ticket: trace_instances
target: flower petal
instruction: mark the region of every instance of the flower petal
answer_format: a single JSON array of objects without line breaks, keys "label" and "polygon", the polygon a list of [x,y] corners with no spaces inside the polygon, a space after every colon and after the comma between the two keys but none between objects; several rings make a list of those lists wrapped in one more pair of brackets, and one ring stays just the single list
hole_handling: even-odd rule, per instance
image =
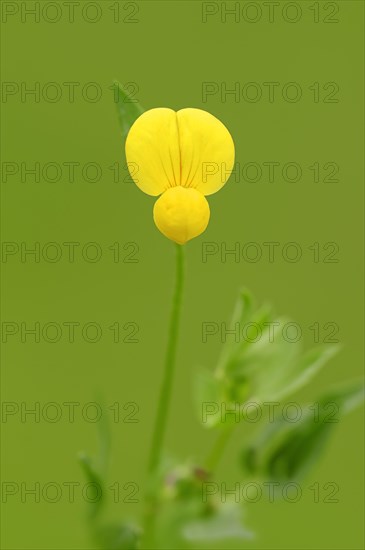
[{"label": "flower petal", "polygon": [[154,206],[153,214],[155,223],[160,231],[168,238],[179,244],[183,244],[189,240],[201,234],[206,228],[209,222],[210,212],[208,202],[202,193],[194,189],[185,188],[181,186],[177,186],[169,189],[158,198]]},{"label": "flower petal", "polygon": [[169,188],[180,184],[180,158],[179,141],[177,125],[176,112],[167,108],[155,108],[145,112],[134,122],[127,136],[125,149],[127,161],[132,178],[138,187],[144,192],[150,195],[157,196]]},{"label": "flower petal", "polygon": [[185,187],[192,187],[207,195],[217,192],[226,182],[232,170],[234,162],[234,145],[232,137],[226,127],[214,116],[203,110],[191,108],[186,108],[177,112],[177,121],[179,133],[181,174],[181,185]]}]

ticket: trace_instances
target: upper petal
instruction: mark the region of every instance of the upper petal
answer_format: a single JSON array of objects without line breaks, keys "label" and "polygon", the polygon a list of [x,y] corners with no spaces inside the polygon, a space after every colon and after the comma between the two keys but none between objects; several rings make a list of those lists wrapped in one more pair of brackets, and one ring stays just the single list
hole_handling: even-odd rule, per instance
[{"label": "upper petal", "polygon": [[132,178],[138,187],[147,194],[155,196],[160,194],[169,188],[180,184],[180,160],[179,139],[177,125],[176,112],[167,108],[156,108],[147,111],[140,116],[131,127],[126,140],[125,151]]},{"label": "upper petal", "polygon": [[194,187],[206,195],[212,194],[219,190],[226,182],[232,170],[234,162],[234,145],[232,137],[226,127],[214,116],[203,110],[191,108],[186,108],[177,112],[177,121],[179,133],[181,173],[181,185],[185,187]]}]

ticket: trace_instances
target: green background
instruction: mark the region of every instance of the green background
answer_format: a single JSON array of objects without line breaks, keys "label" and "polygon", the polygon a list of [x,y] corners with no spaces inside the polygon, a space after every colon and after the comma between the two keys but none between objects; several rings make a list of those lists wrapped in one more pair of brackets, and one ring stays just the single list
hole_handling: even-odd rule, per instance
[{"label": "green background", "polygon": [[[2,481],[34,483],[85,481],[76,458],[78,450],[97,451],[97,426],[81,418],[80,407],[102,395],[105,404],[137,402],[139,423],[112,423],[113,444],[109,483],[134,481],[143,488],[146,458],[161,375],[173,280],[174,254],[173,245],[156,230],[152,218],[153,200],[125,179],[123,147],[110,85],[114,79],[138,84],[136,96],[144,107],[202,107],[224,121],[235,141],[237,163],[297,162],[304,172],[299,182],[286,182],[279,170],[272,184],[264,174],[258,182],[232,180],[217,194],[209,198],[212,219],[205,234],[186,245],[187,275],[177,373],[167,440],[169,451],[179,457],[205,457],[213,436],[200,427],[193,409],[192,381],[197,365],[215,366],[220,347],[218,336],[201,343],[202,321],[228,322],[238,290],[243,284],[253,291],[259,302],[268,301],[302,325],[304,347],[313,345],[313,333],[307,328],[314,323],[337,322],[343,350],[304,392],[292,399],[309,400],[335,383],[362,375],[362,195],[363,2],[337,1],[339,23],[323,23],[325,2],[319,2],[319,23],[313,22],[312,2],[298,2],[303,14],[297,23],[289,23],[281,16],[282,1],[271,24],[265,11],[259,22],[221,20],[221,12],[202,23],[202,4],[194,1],[138,1],[137,23],[113,22],[112,2],[101,2],[102,18],[94,24],[83,21],[77,8],[74,23],[68,23],[65,10],[59,23],[21,21],[18,13],[2,25],[2,81],[28,84],[56,82],[64,89],[60,101],[52,102],[27,97],[25,103],[18,94],[2,100],[3,129],[2,162],[32,163],[97,162],[102,168],[102,178],[93,183],[84,180],[78,167],[74,183],[69,181],[66,168],[58,182],[22,180],[18,174],[3,182],[3,241],[29,244],[80,242],[74,263],[68,261],[65,247],[60,262],[21,260],[19,253],[8,257],[4,264],[3,321],[34,323],[97,322],[104,331],[99,343],[84,342],[77,329],[74,343],[68,343],[66,331],[58,343],[35,342],[29,336],[24,344],[17,333],[3,347],[2,400],[19,403],[80,402],[74,423],[68,422],[65,407],[60,422],[21,420],[18,413],[2,423]],[[303,498],[297,504],[260,502],[246,506],[247,525],[258,533],[253,541],[224,546],[255,548],[363,548],[363,426],[361,410],[342,420],[324,456],[303,486]],[[31,496],[23,504],[18,493],[3,504],[3,549],[91,549],[80,490],[76,490],[75,503],[69,503],[64,493],[59,503],[35,502]],[[260,82],[264,96],[257,102],[221,98],[219,93],[202,102],[202,81],[233,87],[234,83]],[[255,263],[217,255],[202,263],[202,244],[207,241],[230,246],[252,242],[262,245],[263,258]],[[244,427],[230,443],[219,471],[219,478],[227,483],[243,482],[237,462]],[[338,182],[314,182],[309,166],[316,162],[339,164]],[[114,343],[110,324],[138,323],[138,343]],[[338,483],[338,503],[314,503],[310,484]],[[312,83],[337,82],[340,88],[334,103],[313,100]],[[109,503],[110,518],[139,514],[141,504]],[[304,92],[296,104],[282,100],[281,88],[287,82],[298,82]],[[293,241],[300,244],[304,256],[295,264],[282,260],[282,246]],[[89,102],[82,98],[80,89],[88,82],[98,82],[102,91],[101,101]],[[99,242],[103,257],[93,264],[79,254],[83,244]],[[339,243],[338,263],[323,262],[323,244]],[[269,241],[281,242],[274,262],[270,263],[262,243]],[[122,261],[132,249],[122,250],[131,241],[139,246],[135,264]],[[270,102],[262,82],[279,81],[274,102]],[[69,102],[63,82],[79,82],[74,102]],[[121,262],[114,262],[109,246],[120,242]],[[120,182],[115,183],[109,166],[120,162]],[[310,245],[321,243],[320,262],[314,262]],[[121,19],[135,9],[120,3]]]}]

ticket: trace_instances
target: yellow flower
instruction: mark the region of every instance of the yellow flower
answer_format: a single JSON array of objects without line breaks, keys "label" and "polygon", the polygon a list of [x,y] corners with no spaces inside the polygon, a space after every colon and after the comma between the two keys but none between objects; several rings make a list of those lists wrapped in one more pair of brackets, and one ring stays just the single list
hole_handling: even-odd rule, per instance
[{"label": "yellow flower", "polygon": [[234,162],[234,143],[228,130],[219,120],[209,113],[199,109],[187,108],[176,112],[167,108],[156,108],[147,111],[140,116],[131,127],[126,140],[126,156],[133,180],[142,191],[153,196],[161,195],[155,203],[153,212],[155,224],[164,235],[177,243],[182,244],[202,233],[208,225],[210,214],[209,205],[204,195],[209,195],[218,191],[226,182],[232,170]]}]

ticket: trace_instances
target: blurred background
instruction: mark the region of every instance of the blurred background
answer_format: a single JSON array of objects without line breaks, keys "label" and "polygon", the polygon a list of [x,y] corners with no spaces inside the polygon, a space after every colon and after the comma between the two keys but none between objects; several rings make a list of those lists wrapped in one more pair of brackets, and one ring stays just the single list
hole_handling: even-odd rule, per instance
[{"label": "blurred background", "polygon": [[[141,193],[128,177],[112,88],[114,78],[127,85],[125,90],[145,107],[202,108],[217,116],[230,130],[236,145],[236,173],[219,193],[209,198],[212,219],[205,234],[186,245],[186,282],[176,380],[166,444],[172,456],[202,460],[213,442],[212,434],[200,426],[193,407],[192,382],[197,366],[215,367],[221,346],[220,333],[202,341],[202,323],[228,323],[239,288],[246,285],[260,302],[267,302],[300,324],[304,349],[334,338],[343,344],[343,349],[307,388],[292,399],[304,403],[337,383],[362,376],[363,298],[362,289],[363,117],[363,4],[357,1],[273,3],[168,1],[103,2],[2,2],[2,120],[3,263],[4,285],[2,308],[3,349],[2,394],[3,549],[93,549],[86,522],[85,479],[77,460],[78,451],[98,452],[99,403],[106,405],[112,437],[108,515],[111,519],[140,515],[147,455],[161,376],[174,274],[174,246],[157,231],[152,220],[153,198]],[[363,417],[360,409],[340,422],[323,458],[303,485],[303,497],[297,502],[270,503],[263,498],[246,506],[246,524],[258,534],[252,541],[226,544],[224,548],[363,549]],[[242,425],[228,446],[219,470],[219,479],[228,484],[245,483],[237,459],[248,426]],[[335,503],[326,502],[329,482],[338,485]],[[317,483],[320,490],[319,502],[315,502],[312,486]],[[209,256],[202,255],[208,243],[214,243]],[[276,243],[274,257],[269,255],[269,243]]]}]

